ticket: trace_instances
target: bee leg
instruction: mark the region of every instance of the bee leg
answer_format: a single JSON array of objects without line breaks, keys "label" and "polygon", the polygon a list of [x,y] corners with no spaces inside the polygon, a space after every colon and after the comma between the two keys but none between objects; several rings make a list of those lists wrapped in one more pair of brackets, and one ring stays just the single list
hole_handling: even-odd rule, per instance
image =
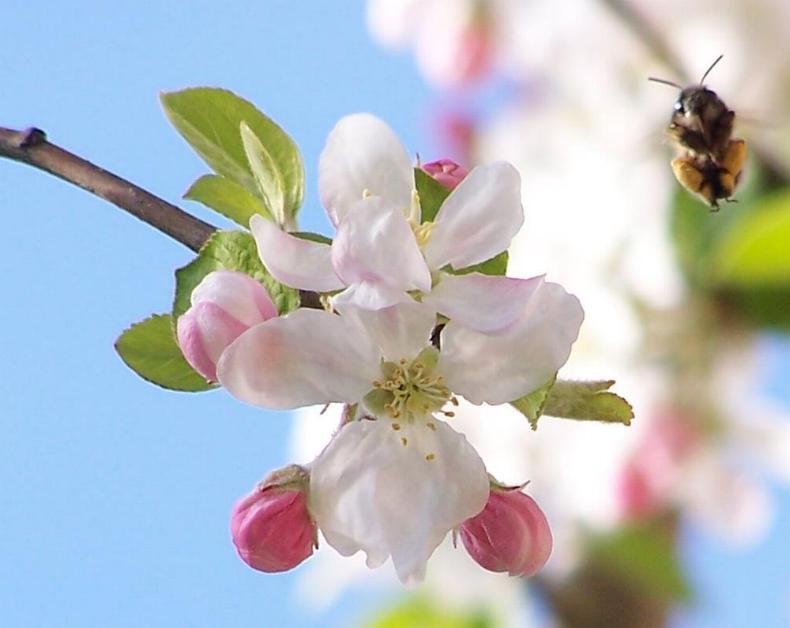
[{"label": "bee leg", "polygon": [[721,161],[720,166],[726,169],[734,178],[736,183],[744,167],[747,155],[747,146],[745,141],[741,139],[733,139],[728,144],[723,158]]},{"label": "bee leg", "polygon": [[687,190],[691,193],[699,197],[713,208],[714,211],[718,209],[718,205],[716,201],[716,196],[709,182],[706,181],[705,172],[698,166],[693,158],[686,156],[673,159],[671,163],[672,169],[679,183]]}]

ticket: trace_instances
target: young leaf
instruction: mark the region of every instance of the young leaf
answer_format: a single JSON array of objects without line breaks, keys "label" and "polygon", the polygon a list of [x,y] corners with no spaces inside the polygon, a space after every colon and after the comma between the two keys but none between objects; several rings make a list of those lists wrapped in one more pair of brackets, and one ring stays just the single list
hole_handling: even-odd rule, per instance
[{"label": "young leaf", "polygon": [[428,222],[434,220],[443,202],[451,192],[420,168],[414,168],[415,185],[420,201],[422,222]]},{"label": "young leaf", "polygon": [[172,390],[190,392],[198,392],[214,388],[186,362],[176,341],[170,315],[153,315],[123,332],[116,342],[115,347],[122,360],[141,377],[161,387]]},{"label": "young leaf", "polygon": [[284,187],[285,183],[272,155],[266,148],[246,123],[242,122],[240,126],[240,133],[245,152],[257,185],[258,192],[270,214],[279,226],[293,226],[285,211]]},{"label": "young leaf", "polygon": [[199,202],[244,227],[249,229],[249,221],[252,215],[259,214],[269,219],[272,219],[267,210],[259,200],[239,184],[225,177],[218,175],[204,175],[194,182],[184,195],[186,199]]},{"label": "young leaf", "polygon": [[749,288],[776,288],[782,286],[790,288],[790,191],[786,190],[755,202],[752,210],[735,221],[717,244],[712,256],[714,278],[721,284]]},{"label": "young leaf", "polygon": [[511,405],[521,412],[528,420],[532,429],[536,431],[538,420],[543,413],[551,390],[555,383],[556,379],[556,375],[548,383],[529,394],[521,398],[511,402]]},{"label": "young leaf", "polygon": [[247,101],[226,90],[211,88],[192,88],[181,91],[161,94],[161,100],[166,114],[178,131],[215,172],[236,182],[257,196],[259,191],[255,175],[249,162],[240,131],[240,125],[244,122],[270,156],[273,164],[282,182],[283,205],[286,215],[292,220],[302,203],[304,191],[304,168],[298,148],[291,138],[275,123]]},{"label": "young leaf", "polygon": [[299,296],[297,291],[281,284],[272,278],[259,259],[255,241],[249,233],[237,231],[217,231],[205,244],[196,258],[186,266],[176,270],[176,291],[173,306],[173,321],[189,309],[192,291],[209,272],[222,269],[244,272],[259,280],[267,289],[280,314],[284,314],[299,307]]},{"label": "young leaf", "polygon": [[589,420],[629,425],[633,417],[633,409],[627,401],[615,394],[607,391],[615,382],[611,380],[605,381],[566,381],[560,380],[555,383],[550,392],[543,408],[543,413],[549,416],[582,420]]}]

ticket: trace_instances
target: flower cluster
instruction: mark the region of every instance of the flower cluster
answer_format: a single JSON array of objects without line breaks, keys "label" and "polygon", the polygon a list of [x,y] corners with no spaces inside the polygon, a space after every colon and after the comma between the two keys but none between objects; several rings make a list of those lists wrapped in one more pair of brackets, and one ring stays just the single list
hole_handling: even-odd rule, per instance
[{"label": "flower cluster", "polygon": [[186,359],[207,379],[218,382],[239,400],[270,409],[292,409],[315,404],[345,404],[344,420],[320,456],[293,477],[269,479],[234,509],[233,540],[246,563],[265,572],[294,567],[311,554],[317,531],[343,556],[363,551],[371,569],[390,559],[404,584],[422,581],[429,557],[451,530],[458,530],[470,555],[485,568],[525,576],[537,571],[548,558],[552,541],[547,521],[530,497],[493,484],[477,451],[450,424],[459,396],[475,404],[505,404],[522,398],[552,381],[569,355],[584,315],[577,299],[541,276],[525,279],[483,274],[477,266],[505,252],[523,221],[519,174],[503,161],[466,170],[445,160],[422,167],[450,192],[434,216],[424,216],[410,156],[389,127],[373,115],[361,114],[344,117],[330,134],[319,164],[320,198],[336,231],[331,243],[285,231],[262,216],[253,216],[250,225],[263,264],[274,279],[291,288],[319,293],[324,309],[301,308],[279,317],[263,287],[250,277],[227,271],[209,274],[192,294],[192,308],[178,320],[178,340]]}]

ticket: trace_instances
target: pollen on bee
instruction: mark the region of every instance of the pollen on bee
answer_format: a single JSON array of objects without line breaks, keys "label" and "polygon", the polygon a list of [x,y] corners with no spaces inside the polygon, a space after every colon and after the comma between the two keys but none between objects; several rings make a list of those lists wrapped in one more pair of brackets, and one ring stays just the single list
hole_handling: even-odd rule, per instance
[{"label": "pollen on bee", "polygon": [[431,461],[435,459],[436,455],[434,453],[430,453],[425,456],[426,461]]},{"label": "pollen on bee", "polygon": [[401,441],[403,446],[407,446],[408,442],[407,438],[405,437],[401,437]]}]

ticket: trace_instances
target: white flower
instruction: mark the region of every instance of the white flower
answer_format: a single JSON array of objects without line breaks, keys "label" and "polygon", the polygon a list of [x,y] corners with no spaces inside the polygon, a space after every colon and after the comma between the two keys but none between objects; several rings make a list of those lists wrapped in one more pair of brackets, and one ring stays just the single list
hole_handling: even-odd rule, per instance
[{"label": "white flower", "polygon": [[328,543],[344,555],[365,551],[369,568],[379,566],[390,556],[400,580],[406,583],[422,580],[427,560],[449,530],[482,510],[488,496],[488,478],[483,462],[465,438],[434,416],[458,393],[476,403],[506,403],[539,387],[566,361],[583,316],[577,300],[555,284],[540,283],[520,320],[499,335],[485,335],[448,322],[441,333],[441,352],[429,343],[436,321],[435,309],[413,301],[374,312],[346,306],[340,316],[322,311],[303,309],[253,327],[225,350],[218,365],[218,377],[223,386],[240,399],[269,408],[282,409],[332,402],[359,404],[363,418],[344,425],[312,465],[310,509]]},{"label": "white flower", "polygon": [[409,155],[390,128],[378,118],[368,114],[355,114],[342,119],[330,134],[320,160],[319,184],[321,199],[338,232],[332,245],[310,241],[288,234],[261,217],[253,217],[250,224],[263,262],[277,280],[299,289],[323,292],[344,290],[332,299],[336,306],[350,303],[366,309],[378,309],[413,300],[409,293],[417,292],[441,313],[481,332],[497,331],[513,323],[540,282],[540,278],[522,279],[486,276],[476,272],[457,277],[441,270],[449,266],[458,270],[481,263],[505,251],[523,223],[518,172],[509,164],[500,162],[474,168],[446,199],[433,221],[423,223]]}]

